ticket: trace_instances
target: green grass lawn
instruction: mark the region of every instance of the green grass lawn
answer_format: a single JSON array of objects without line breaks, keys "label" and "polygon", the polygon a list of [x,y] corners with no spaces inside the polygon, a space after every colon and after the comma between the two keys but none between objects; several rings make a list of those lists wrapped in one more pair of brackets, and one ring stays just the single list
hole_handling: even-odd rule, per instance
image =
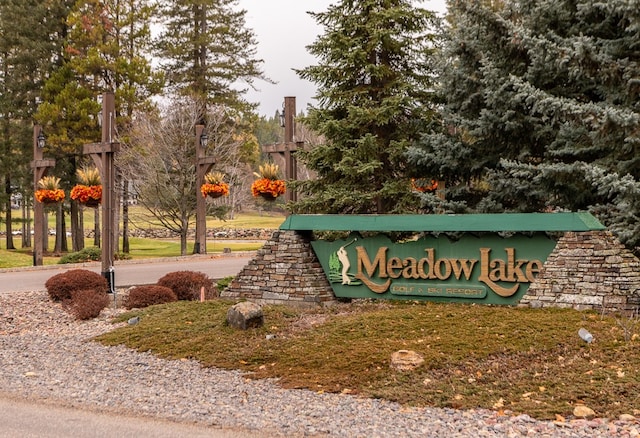
[{"label": "green grass lawn", "polygon": [[[285,218],[283,214],[273,214],[245,213],[237,215],[234,219],[223,221],[213,218],[207,218],[207,228],[246,229],[255,228],[276,229],[281,225]],[[180,256],[180,241],[175,239],[148,239],[131,237],[130,242],[130,257],[136,259]],[[20,267],[33,265],[32,248],[20,248],[13,250],[6,250],[6,241],[4,235],[0,240],[0,269]],[[233,251],[252,251],[260,248],[262,243],[234,241],[230,242],[215,238],[207,238],[207,253],[221,253],[225,248],[229,248]],[[85,229],[91,229],[94,219],[94,209],[86,209],[84,216]],[[139,207],[135,207],[130,211],[134,223],[142,224],[140,219],[143,213]],[[44,255],[43,264],[49,265],[58,263],[59,256]],[[52,215],[48,215],[49,227],[54,228],[56,223]],[[14,236],[14,245],[18,248],[21,244],[21,236]],[[193,238],[188,243],[187,254],[191,254],[193,250]],[[55,241],[53,236],[49,236],[49,249],[54,248]],[[93,239],[85,239],[85,247],[90,247],[94,245]],[[150,228],[159,228],[160,224],[144,224]],[[14,212],[14,217],[19,218],[19,212]],[[13,229],[19,230],[20,226],[16,224]],[[71,247],[70,238],[67,244]],[[120,243],[119,248],[123,247]]]},{"label": "green grass lawn", "polygon": [[[365,397],[387,399],[411,406],[432,406],[462,409],[482,408],[528,414],[539,419],[571,418],[574,406],[582,403],[594,410],[599,417],[616,418],[622,413],[638,415],[640,395],[640,353],[637,320],[566,309],[538,309],[434,303],[390,302],[338,304],[330,308],[297,309],[281,306],[264,306],[265,322],[263,328],[240,331],[226,325],[226,312],[233,302],[214,300],[205,302],[181,302],[155,306],[122,315],[121,321],[140,314],[141,323],[121,328],[97,338],[107,345],[123,344],[140,351],[149,351],[169,359],[193,358],[206,366],[244,370],[249,378],[275,378],[286,388],[306,388],[314,391],[356,394]],[[424,357],[425,362],[413,372],[398,372],[390,368],[390,356],[397,350],[413,350]],[[595,341],[588,345],[576,334],[582,326],[594,334]]]}]

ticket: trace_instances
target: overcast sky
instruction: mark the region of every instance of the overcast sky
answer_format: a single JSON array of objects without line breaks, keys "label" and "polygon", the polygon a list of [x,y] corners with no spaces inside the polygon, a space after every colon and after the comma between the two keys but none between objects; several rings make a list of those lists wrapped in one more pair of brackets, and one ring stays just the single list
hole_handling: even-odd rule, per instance
[{"label": "overcast sky", "polygon": [[[260,81],[256,81],[257,92],[251,91],[247,94],[248,101],[259,103],[258,112],[266,116],[273,116],[276,110],[281,109],[285,96],[295,96],[297,111],[305,110],[315,93],[315,84],[301,80],[292,69],[301,69],[316,63],[314,57],[307,52],[306,46],[312,43],[323,29],[308,15],[307,11],[322,12],[339,0],[238,0],[239,7],[247,11],[246,17],[247,27],[253,30],[258,41],[257,58],[264,60],[263,69],[266,75],[278,83],[273,85]],[[419,5],[431,11],[445,12],[445,0],[425,0]]]}]

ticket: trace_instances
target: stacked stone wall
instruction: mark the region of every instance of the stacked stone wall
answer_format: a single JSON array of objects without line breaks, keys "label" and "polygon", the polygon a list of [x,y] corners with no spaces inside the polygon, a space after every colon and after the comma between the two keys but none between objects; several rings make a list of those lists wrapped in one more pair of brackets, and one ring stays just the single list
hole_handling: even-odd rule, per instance
[{"label": "stacked stone wall", "polygon": [[293,231],[277,230],[257,253],[255,257],[240,272],[220,296],[227,298],[244,299],[266,304],[284,303],[297,305],[326,304],[335,300],[332,289],[316,256],[310,244],[310,236]]},{"label": "stacked stone wall", "polygon": [[[215,239],[254,240],[267,240],[273,233],[273,229],[242,229],[218,227],[219,228],[207,228],[207,239]],[[175,239],[180,238],[180,234],[165,228],[150,228],[148,229],[136,228],[129,231],[129,236],[132,237],[156,239]],[[84,233],[86,238],[94,238],[94,229],[85,229]],[[191,228],[188,230],[187,237],[190,239],[195,237],[195,229]],[[122,230],[119,234],[122,235]]]},{"label": "stacked stone wall", "polygon": [[[566,232],[549,256],[536,280],[532,283],[519,303],[520,306],[543,307],[552,307],[630,312],[638,311],[640,304],[640,260],[628,250],[608,231]],[[310,243],[311,236],[293,231],[277,230],[221,295],[226,298],[245,299],[266,304],[286,303],[291,304],[327,304],[335,301],[335,296]]]},{"label": "stacked stone wall", "polygon": [[567,232],[559,240],[555,248],[546,261],[537,279],[532,283],[520,302],[520,306],[574,308],[610,311],[616,310],[628,313],[637,311],[640,304],[640,260],[624,247],[610,231],[592,231],[590,232]]}]

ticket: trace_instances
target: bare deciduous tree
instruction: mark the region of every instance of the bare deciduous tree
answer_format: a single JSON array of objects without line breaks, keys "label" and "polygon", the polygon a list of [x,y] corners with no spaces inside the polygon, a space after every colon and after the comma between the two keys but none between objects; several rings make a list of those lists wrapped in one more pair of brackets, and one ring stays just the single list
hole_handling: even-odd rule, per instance
[{"label": "bare deciduous tree", "polygon": [[[120,164],[124,175],[133,182],[133,189],[140,205],[148,212],[146,222],[159,222],[163,227],[180,235],[181,254],[186,256],[188,232],[195,218],[196,206],[196,195],[200,182],[196,181],[195,128],[203,113],[203,106],[196,99],[180,97],[171,101],[162,109],[159,116],[152,114],[141,115],[132,123],[131,144],[125,146],[120,156]],[[207,112],[208,153],[220,157],[216,165],[218,170],[229,173],[233,171],[238,163],[236,156],[237,143],[234,132],[234,120],[223,107],[209,106]]]}]

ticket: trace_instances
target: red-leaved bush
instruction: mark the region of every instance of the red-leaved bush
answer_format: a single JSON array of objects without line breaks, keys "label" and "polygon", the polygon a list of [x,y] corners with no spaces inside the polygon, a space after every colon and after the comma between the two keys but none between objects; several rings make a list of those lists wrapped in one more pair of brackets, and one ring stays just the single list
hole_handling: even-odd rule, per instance
[{"label": "red-leaved bush", "polygon": [[73,291],[88,290],[92,290],[98,293],[108,293],[108,285],[106,279],[99,274],[88,270],[78,269],[74,269],[53,276],[46,281],[45,286],[50,297],[54,302],[59,302],[71,299]]},{"label": "red-leaved bush", "polygon": [[178,300],[199,300],[201,288],[205,287],[205,298],[209,299],[217,296],[217,289],[213,281],[203,273],[191,271],[178,271],[167,274],[158,280],[157,285],[170,288],[176,295]]},{"label": "red-leaved bush", "polygon": [[63,304],[67,311],[73,315],[77,319],[82,320],[86,320],[97,317],[103,309],[109,305],[109,297],[107,293],[102,291],[98,291],[91,289],[86,289],[84,290],[75,290],[71,292],[71,298],[63,302]]},{"label": "red-leaved bush", "polygon": [[128,309],[137,308],[143,308],[151,305],[160,304],[177,301],[177,297],[173,290],[167,287],[155,285],[143,285],[132,288],[123,303],[124,307]]}]

